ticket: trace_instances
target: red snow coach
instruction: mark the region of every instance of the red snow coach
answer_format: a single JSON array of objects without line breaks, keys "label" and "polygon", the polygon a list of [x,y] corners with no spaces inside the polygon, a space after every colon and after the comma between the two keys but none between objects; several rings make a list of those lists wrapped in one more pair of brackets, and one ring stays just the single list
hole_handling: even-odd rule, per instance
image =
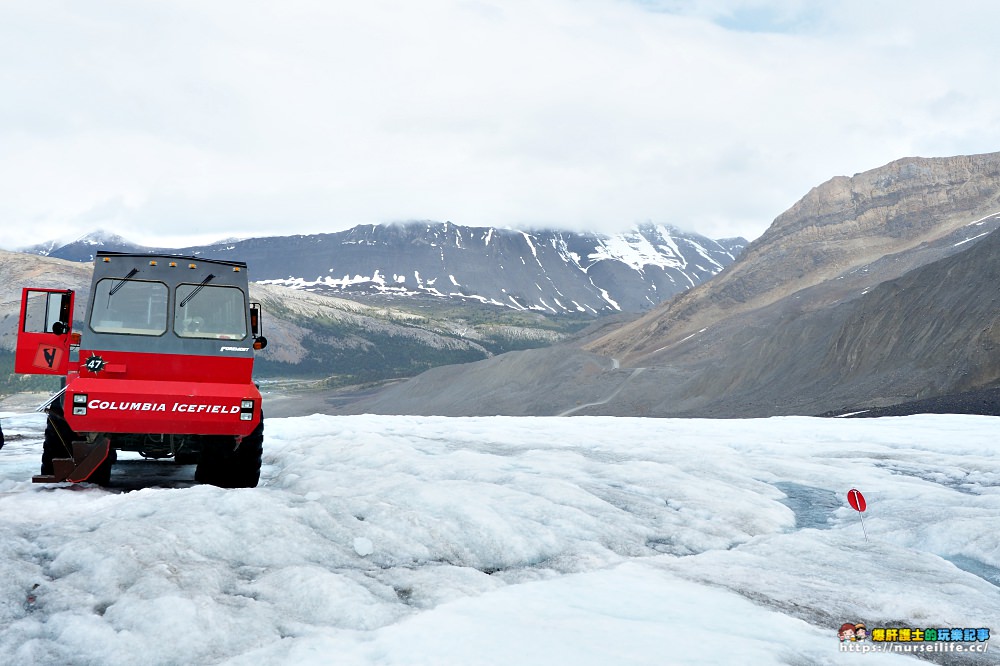
[{"label": "red snow coach", "polygon": [[267,345],[260,331],[260,304],[250,303],[246,263],[179,256],[98,252],[84,322],[73,331],[74,291],[27,288],[23,290],[15,363],[15,372],[64,376],[64,389],[49,402],[40,474],[32,479],[36,482],[87,481],[108,485],[117,450],[135,451],[148,458],[171,458],[180,463],[197,463],[196,481],[224,487],[255,487],[259,481],[263,438],[261,395],[252,378],[254,351]]}]

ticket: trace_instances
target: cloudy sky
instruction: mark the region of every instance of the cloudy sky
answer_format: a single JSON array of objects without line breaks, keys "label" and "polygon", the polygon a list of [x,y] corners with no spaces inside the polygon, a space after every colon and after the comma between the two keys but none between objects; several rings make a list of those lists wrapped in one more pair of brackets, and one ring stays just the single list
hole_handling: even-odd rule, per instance
[{"label": "cloudy sky", "polygon": [[851,175],[905,156],[942,156],[1000,151],[1000,92],[994,84],[1000,55],[1000,2],[964,0],[814,0],[286,0],[280,3],[249,0],[34,0],[0,0],[0,247],[9,249],[55,238],[72,239],[99,227],[148,244],[178,245],[237,237],[334,231],[365,223],[428,219],[476,226],[553,227],[616,231],[644,221],[671,224],[713,236],[756,236],[812,187],[836,175]]}]

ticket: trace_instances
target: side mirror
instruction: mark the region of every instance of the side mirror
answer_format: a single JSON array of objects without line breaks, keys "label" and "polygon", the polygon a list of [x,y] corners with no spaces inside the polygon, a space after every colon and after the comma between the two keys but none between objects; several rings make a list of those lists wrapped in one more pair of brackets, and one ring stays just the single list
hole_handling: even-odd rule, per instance
[{"label": "side mirror", "polygon": [[259,337],[261,333],[261,328],[260,317],[261,307],[259,303],[251,303],[249,311],[250,315],[251,334],[255,338]]},{"label": "side mirror", "polygon": [[253,348],[256,350],[263,350],[267,345],[267,339],[262,335],[261,316],[261,307],[260,303],[250,303],[250,313],[251,333],[254,339]]},{"label": "side mirror", "polygon": [[58,322],[53,323],[51,329],[53,334],[59,335],[63,335],[69,332],[69,328],[67,324],[61,321],[56,321]]}]

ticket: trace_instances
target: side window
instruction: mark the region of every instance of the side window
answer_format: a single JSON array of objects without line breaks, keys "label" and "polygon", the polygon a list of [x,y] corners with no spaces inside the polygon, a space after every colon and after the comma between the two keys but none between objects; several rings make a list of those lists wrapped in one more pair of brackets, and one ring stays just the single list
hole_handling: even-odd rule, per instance
[{"label": "side window", "polygon": [[97,333],[109,333],[156,336],[166,332],[168,290],[165,284],[158,282],[118,278],[104,278],[97,283],[92,299],[92,310],[89,327]]},{"label": "side window", "polygon": [[178,336],[186,338],[200,338],[242,340],[247,336],[247,307],[243,291],[235,287],[183,284],[176,288],[175,300],[177,304],[174,314],[174,330]]},{"label": "side window", "polygon": [[58,292],[34,290],[28,289],[25,299],[26,304],[23,325],[24,332],[53,333],[55,323],[62,321],[68,324],[70,316],[69,310],[71,301],[69,292]]}]

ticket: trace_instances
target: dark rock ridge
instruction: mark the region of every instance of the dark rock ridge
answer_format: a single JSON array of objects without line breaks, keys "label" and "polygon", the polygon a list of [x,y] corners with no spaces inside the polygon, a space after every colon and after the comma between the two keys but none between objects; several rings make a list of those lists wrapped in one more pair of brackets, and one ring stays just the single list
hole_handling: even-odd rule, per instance
[{"label": "dark rock ridge", "polygon": [[[666,226],[642,225],[631,232],[613,235],[559,231],[520,231],[423,222],[417,223],[359,226],[339,233],[258,238],[163,251],[217,259],[237,259],[248,262],[253,280],[324,293],[357,295],[361,294],[422,295],[481,302],[520,310],[534,310],[551,314],[578,313],[589,315],[644,311],[718,273],[732,263],[746,245],[744,238],[714,240]],[[148,250],[102,231],[61,247],[46,244],[27,251],[75,261],[92,261],[95,250],[141,251]]]},{"label": "dark rock ridge", "polygon": [[[395,403],[420,414],[597,414],[667,416],[747,417],[851,411],[1000,387],[1000,161],[1000,153],[968,157],[901,160],[852,178],[836,178],[812,191],[784,215],[731,266],[711,280],[680,295],[641,318],[590,340],[583,349],[546,350],[486,360],[465,367],[441,368],[418,378],[420,398],[403,383],[350,409],[393,413]],[[521,376],[545,377],[544,388],[521,382]],[[517,397],[504,398],[499,385]]]},{"label": "dark rock ridge", "polygon": [[889,416],[903,416],[917,414],[969,414],[993,416],[1000,416],[1000,388],[993,388],[957,393],[881,407],[856,409],[848,412],[840,411],[823,414],[828,417],[864,418],[875,418]]}]

